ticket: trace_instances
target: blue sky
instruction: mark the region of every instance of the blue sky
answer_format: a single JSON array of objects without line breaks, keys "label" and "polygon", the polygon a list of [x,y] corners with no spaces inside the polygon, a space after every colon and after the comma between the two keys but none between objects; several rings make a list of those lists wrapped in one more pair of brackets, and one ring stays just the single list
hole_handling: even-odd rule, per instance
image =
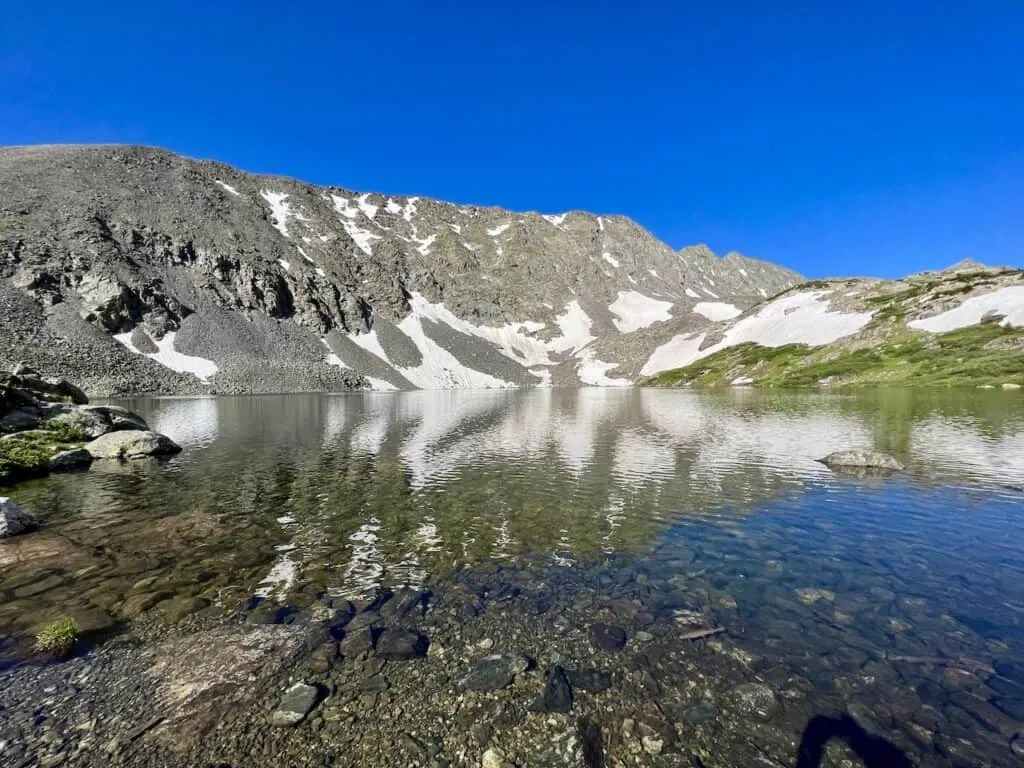
[{"label": "blue sky", "polygon": [[61,2],[8,4],[0,37],[0,144],[55,142],[129,142],[150,144],[243,167],[353,188],[547,212],[576,209],[629,215],[674,247],[699,242],[783,263],[809,275],[868,274],[891,276],[947,265],[964,257],[1020,266],[1024,256],[1024,2],[1002,1],[702,2],[579,0],[503,2],[308,0],[304,2]]}]

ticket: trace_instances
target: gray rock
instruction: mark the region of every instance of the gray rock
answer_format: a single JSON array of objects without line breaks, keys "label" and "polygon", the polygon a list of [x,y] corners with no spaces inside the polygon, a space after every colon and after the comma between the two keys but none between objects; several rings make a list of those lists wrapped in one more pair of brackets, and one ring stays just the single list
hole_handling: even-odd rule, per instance
[{"label": "gray rock", "polygon": [[777,697],[774,691],[766,685],[758,683],[744,683],[732,689],[731,694],[737,709],[742,714],[751,716],[764,721],[770,720],[778,711],[779,705]]},{"label": "gray rock", "polygon": [[347,658],[354,658],[366,653],[373,651],[376,641],[376,635],[374,630],[370,626],[347,630],[345,636],[339,646],[340,653]]},{"label": "gray rock", "polygon": [[0,420],[0,434],[17,432],[27,430],[34,430],[39,426],[42,418],[39,414],[27,410],[17,409],[4,415]]},{"label": "gray rock", "polygon": [[424,657],[428,648],[428,639],[423,635],[415,631],[402,629],[385,629],[377,640],[376,649],[377,656],[388,661],[401,661]]},{"label": "gray rock", "polygon": [[139,415],[123,407],[110,405],[83,406],[81,410],[96,412],[108,421],[112,431],[123,431],[138,430],[149,431],[149,427],[146,421]]},{"label": "gray rock", "polygon": [[81,433],[91,439],[95,439],[114,430],[110,422],[102,412],[92,409],[74,407],[50,417],[48,421],[55,426],[61,425]]},{"label": "gray rock", "polygon": [[39,521],[32,515],[22,510],[8,497],[0,497],[0,539],[16,536],[34,531],[39,528]]},{"label": "gray rock", "polygon": [[300,682],[295,684],[285,692],[278,706],[272,714],[270,720],[272,725],[282,727],[294,727],[304,720],[316,705],[319,697],[319,691],[315,686]]},{"label": "gray rock", "polygon": [[896,471],[901,471],[905,469],[904,465],[888,454],[871,450],[845,450],[834,452],[825,457],[817,460],[831,468],[870,469]]},{"label": "gray rock", "polygon": [[609,625],[599,622],[592,625],[591,630],[592,641],[595,646],[606,651],[620,651],[625,647],[627,640],[627,636],[625,630],[620,627]]},{"label": "gray rock", "polygon": [[88,443],[85,448],[95,459],[110,459],[129,460],[154,456],[162,456],[176,454],[182,449],[168,437],[158,433],[147,431],[119,431],[106,434]]},{"label": "gray rock", "polygon": [[551,713],[567,713],[571,711],[573,700],[571,685],[565,671],[561,666],[555,666],[551,671],[546,681],[545,687],[536,708],[540,711]]},{"label": "gray rock", "polygon": [[459,681],[459,687],[465,690],[476,691],[490,691],[499,690],[510,685],[517,675],[529,669],[529,660],[522,656],[513,654],[502,653],[488,656],[476,661]]},{"label": "gray rock", "polygon": [[55,473],[72,471],[86,468],[93,462],[93,457],[91,453],[84,448],[79,448],[59,452],[51,459],[49,467],[51,472]]}]

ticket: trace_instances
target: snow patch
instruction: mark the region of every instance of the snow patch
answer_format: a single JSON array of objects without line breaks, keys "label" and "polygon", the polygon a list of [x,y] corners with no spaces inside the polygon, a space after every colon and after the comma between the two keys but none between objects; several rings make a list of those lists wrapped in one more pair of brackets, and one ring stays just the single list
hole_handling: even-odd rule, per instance
[{"label": "snow patch", "polygon": [[717,299],[720,298],[718,295],[709,289],[705,287],[701,289],[705,292],[705,293],[713,298]]},{"label": "snow patch", "polygon": [[712,321],[720,321],[732,319],[743,312],[732,304],[721,302],[699,302],[694,306],[692,311],[703,316]]},{"label": "snow patch", "polygon": [[577,366],[577,374],[581,382],[594,386],[613,387],[631,386],[632,382],[626,379],[616,379],[608,376],[608,371],[618,367],[618,363],[607,363],[597,359],[595,350],[591,347],[587,347],[579,356],[579,362]]},{"label": "snow patch", "polygon": [[398,388],[389,382],[385,380],[369,376],[365,376],[366,380],[370,383],[371,389],[375,391],[398,391]]},{"label": "snow patch", "polygon": [[348,221],[341,222],[346,232],[356,245],[364,252],[368,255],[372,255],[372,243],[376,240],[381,239],[380,236],[374,234]]},{"label": "snow patch", "polygon": [[659,275],[655,269],[648,269],[649,274],[650,274],[657,279],[660,279]]},{"label": "snow patch", "polygon": [[640,374],[644,376],[652,375],[661,371],[681,366],[680,360],[697,359],[700,353],[699,347],[705,338],[705,334],[682,334],[674,337],[669,341],[655,349],[648,360],[641,369]]},{"label": "snow patch", "polygon": [[272,216],[274,220],[273,226],[285,237],[290,237],[288,230],[288,219],[293,218],[304,220],[301,216],[297,215],[286,201],[289,195],[284,193],[271,192],[264,190],[260,195],[270,204]]},{"label": "snow patch", "polygon": [[561,331],[561,336],[549,342],[547,346],[552,352],[575,352],[584,347],[596,338],[591,335],[592,321],[582,308],[577,300],[572,300],[566,306],[563,312],[555,318],[555,322]]},{"label": "snow patch", "polygon": [[320,277],[325,277],[326,275],[325,271],[321,268],[317,267],[316,269],[315,267],[315,271]]},{"label": "snow patch", "polygon": [[436,235],[432,234],[426,238],[420,239],[415,237],[411,239],[419,244],[416,250],[425,256],[430,253],[430,248],[436,239]]},{"label": "snow patch", "polygon": [[688,297],[696,299],[701,299],[702,297],[696,292],[690,288],[686,288],[685,293]]},{"label": "snow patch", "polygon": [[390,198],[388,198],[385,204],[385,209],[387,213],[393,214],[397,214],[402,212],[403,208],[397,202]]},{"label": "snow patch", "polygon": [[449,223],[448,226],[451,230],[457,234],[461,234],[462,229],[461,225]]},{"label": "snow patch", "polygon": [[934,333],[944,333],[980,323],[983,317],[990,312],[1005,316],[1000,325],[1004,327],[1024,327],[1024,286],[1009,286],[989,293],[968,298],[957,307],[932,317],[915,320],[908,323],[909,327]]},{"label": "snow patch", "polygon": [[402,210],[402,216],[407,222],[411,222],[413,216],[417,210],[417,202],[421,199],[417,196],[408,198],[405,206]]},{"label": "snow patch", "polygon": [[742,276],[746,278],[748,275],[744,268],[739,268],[739,272]]},{"label": "snow patch", "polygon": [[297,250],[302,257],[309,263],[315,263],[307,254],[301,246],[297,246]]},{"label": "snow patch", "polygon": [[759,293],[760,293],[763,298],[767,298],[769,296],[768,295],[767,291],[763,288],[758,288]]},{"label": "snow patch", "polygon": [[602,258],[608,263],[612,266],[617,268],[620,266],[620,262],[613,257],[610,252],[602,252]]},{"label": "snow patch", "polygon": [[180,373],[189,373],[194,375],[206,384],[218,371],[218,366],[212,361],[205,358],[187,355],[177,352],[174,347],[175,332],[167,332],[161,340],[153,340],[159,351],[155,353],[143,353],[134,346],[131,341],[131,331],[125,333],[113,335],[114,339],[136,354],[141,354],[170,369]]},{"label": "snow patch", "polygon": [[603,231],[604,229],[604,224],[603,220],[601,216],[598,216],[597,218],[598,228],[599,226],[599,231]]},{"label": "snow patch", "polygon": [[221,180],[218,179],[214,182],[230,193],[236,196],[240,196],[240,192],[234,187]]},{"label": "snow patch", "polygon": [[629,333],[649,326],[655,323],[671,319],[671,313],[672,303],[655,299],[635,291],[619,291],[616,301],[609,305],[609,309],[616,318],[612,320],[616,328],[622,333]]},{"label": "snow patch", "polygon": [[487,234],[493,237],[499,236],[507,230],[511,225],[511,223],[503,223],[505,224],[498,225],[492,228],[487,229]]},{"label": "snow patch", "polygon": [[369,219],[373,220],[379,208],[379,207],[368,202],[369,193],[365,193],[357,198],[357,205],[360,211]]},{"label": "snow patch", "polygon": [[290,262],[287,261],[283,259],[277,259],[278,263],[287,271],[290,270]]},{"label": "snow patch", "polygon": [[543,215],[543,217],[556,227],[560,227],[568,214],[566,213],[555,215]]}]

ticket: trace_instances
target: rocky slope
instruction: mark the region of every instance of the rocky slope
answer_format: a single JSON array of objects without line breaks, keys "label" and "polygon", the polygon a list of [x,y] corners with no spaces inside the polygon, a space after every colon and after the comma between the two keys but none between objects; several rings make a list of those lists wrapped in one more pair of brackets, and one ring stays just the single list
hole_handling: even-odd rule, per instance
[{"label": "rocky slope", "polygon": [[679,334],[656,349],[641,370],[647,384],[665,386],[756,385],[760,386],[881,385],[888,384],[998,386],[1014,390],[1024,385],[1024,270],[986,267],[969,261],[938,272],[926,272],[897,281],[850,279],[813,281],[789,289],[736,318],[698,332]]},{"label": "rocky slope", "polygon": [[0,149],[0,367],[26,361],[46,374],[72,377],[93,395],[138,392],[180,393],[519,386],[554,384],[630,384],[655,350],[681,334],[699,333],[800,281],[794,272],[732,253],[721,259],[703,246],[674,251],[625,217],[569,213],[542,215],[313,186],[284,178],[251,175],[218,163],[195,161],[155,149],[121,146],[42,146]]}]

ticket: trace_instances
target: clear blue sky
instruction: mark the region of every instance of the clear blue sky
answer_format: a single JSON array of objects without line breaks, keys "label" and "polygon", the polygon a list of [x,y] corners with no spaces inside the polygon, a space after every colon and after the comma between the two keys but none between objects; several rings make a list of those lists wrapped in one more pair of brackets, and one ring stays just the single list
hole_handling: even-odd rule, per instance
[{"label": "clear blue sky", "polygon": [[51,142],[128,142],[158,145],[189,155],[351,188],[549,212],[576,209],[629,215],[674,246],[704,241],[721,254],[731,249],[779,262],[813,276],[842,273],[892,275],[947,265],[968,255],[991,263],[1024,264],[1024,1],[834,0],[718,2],[583,0],[529,2],[428,0],[267,2],[256,0],[57,2],[7,3],[0,28],[0,144]]}]

